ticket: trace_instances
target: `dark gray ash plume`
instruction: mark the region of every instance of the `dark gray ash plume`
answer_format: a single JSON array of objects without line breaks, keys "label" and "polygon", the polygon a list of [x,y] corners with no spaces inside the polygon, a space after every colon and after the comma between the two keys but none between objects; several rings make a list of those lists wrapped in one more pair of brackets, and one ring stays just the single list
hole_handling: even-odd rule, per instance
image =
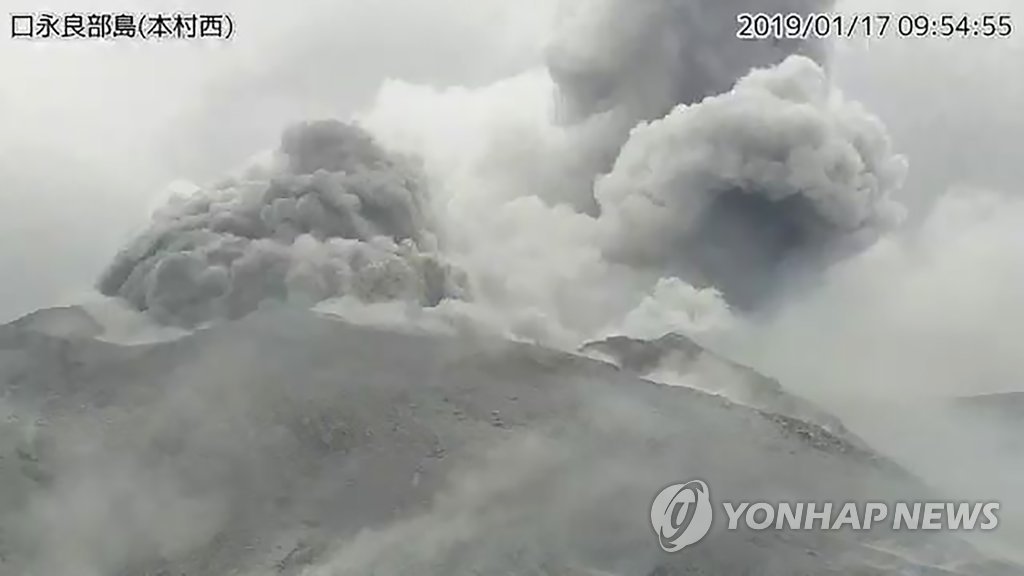
[{"label": "dark gray ash plume", "polygon": [[311,303],[338,296],[353,296],[363,301],[407,300],[430,306],[463,294],[461,275],[437,256],[437,241],[427,206],[429,193],[415,165],[380,148],[363,129],[332,120],[298,125],[286,131],[274,162],[184,198],[176,198],[156,213],[149,228],[119,253],[98,283],[103,294],[119,296],[164,323],[191,326],[213,319],[242,317],[267,300],[292,300]]},{"label": "dark gray ash plume", "polygon": [[636,123],[662,118],[678,105],[698,103],[705,98],[725,92],[752,69],[776,65],[792,54],[804,55],[824,66],[827,45],[819,39],[787,39],[756,41],[737,38],[739,13],[808,13],[825,11],[833,5],[833,0],[582,0],[565,3],[561,29],[547,51],[548,71],[557,85],[560,120],[575,129],[579,169],[571,176],[569,190],[558,193],[558,201],[568,200],[577,209],[596,216],[600,211],[591,193],[595,177],[607,173]]},{"label": "dark gray ash plume", "polygon": [[753,41],[737,38],[739,13],[807,13],[828,11],[834,0],[591,0],[572,4],[573,9],[565,15],[563,31],[549,49],[548,66],[560,89],[568,118],[578,118],[613,110],[623,113],[632,122],[662,117],[678,104],[689,104],[730,89],[734,82],[752,69],[777,64],[790,55],[801,54],[823,62],[825,50],[824,43],[818,40],[788,39]]},{"label": "dark gray ash plume", "polygon": [[830,86],[825,71],[812,60],[794,55],[777,66],[753,71],[727,92],[690,106],[679,106],[664,118],[635,127],[619,155],[612,171],[599,181],[596,192],[603,218],[611,230],[607,251],[624,262],[668,272],[695,284],[719,288],[731,304],[753,308],[772,296],[784,274],[790,276],[805,267],[814,268],[868,246],[900,220],[903,210],[891,197],[902,184],[906,168],[905,159],[894,152],[883,124],[856,103],[846,100]]}]

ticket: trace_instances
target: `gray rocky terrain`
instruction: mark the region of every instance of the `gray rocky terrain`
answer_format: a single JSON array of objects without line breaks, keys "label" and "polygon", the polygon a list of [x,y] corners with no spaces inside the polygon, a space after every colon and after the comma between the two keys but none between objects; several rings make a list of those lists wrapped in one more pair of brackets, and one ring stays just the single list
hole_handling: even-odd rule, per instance
[{"label": "gray rocky terrain", "polygon": [[[360,575],[601,575],[752,574],[977,575],[1023,573],[1019,567],[989,558],[953,535],[922,531],[725,531],[722,517],[702,543],[675,554],[661,553],[648,519],[652,496],[665,485],[691,478],[706,479],[714,498],[737,500],[899,500],[927,495],[925,484],[844,432],[793,412],[807,407],[771,383],[758,406],[746,406],[715,394],[652,382],[609,362],[519,343],[360,328],[304,310],[271,309],[170,341],[141,345],[116,344],[99,339],[100,329],[81,308],[37,312],[0,331],[0,574],[45,576]],[[607,354],[643,348],[642,342],[610,341],[599,344]],[[694,343],[677,339],[673,345],[701,354]],[[647,345],[665,348],[671,339]]]}]

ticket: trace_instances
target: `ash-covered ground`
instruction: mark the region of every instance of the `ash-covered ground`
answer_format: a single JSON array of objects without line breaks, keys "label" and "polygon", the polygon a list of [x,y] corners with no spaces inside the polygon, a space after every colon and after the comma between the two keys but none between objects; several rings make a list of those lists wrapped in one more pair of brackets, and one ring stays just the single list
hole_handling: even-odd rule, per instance
[{"label": "ash-covered ground", "polygon": [[[295,308],[267,310],[188,336],[159,343],[126,345],[104,341],[86,309],[45,310],[1,331],[4,442],[0,448],[0,567],[5,574],[91,575],[360,574],[877,574],[980,575],[1021,573],[1021,567],[987,557],[955,534],[920,531],[724,531],[723,518],[701,544],[672,556],[660,551],[647,519],[653,492],[674,478],[704,477],[720,499],[902,500],[933,494],[926,484],[834,422],[750,371],[734,366],[736,381],[763,391],[756,408],[693,389],[645,381],[628,361],[622,365],[503,339],[390,331],[356,325]],[[630,351],[706,353],[684,337],[655,343],[630,342]],[[624,350],[622,341],[593,344],[610,354]]]}]

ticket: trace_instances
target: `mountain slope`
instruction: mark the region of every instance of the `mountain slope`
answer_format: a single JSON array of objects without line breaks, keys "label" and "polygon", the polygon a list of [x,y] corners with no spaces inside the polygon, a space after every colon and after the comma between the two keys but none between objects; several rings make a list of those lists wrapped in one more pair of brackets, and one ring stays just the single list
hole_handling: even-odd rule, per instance
[{"label": "mountain slope", "polygon": [[1016,568],[987,561],[962,542],[944,534],[828,531],[778,532],[725,531],[723,517],[702,543],[672,556],[661,552],[648,522],[653,494],[669,483],[697,477],[707,481],[716,500],[896,500],[920,496],[925,488],[894,464],[810,421],[746,407],[700,391],[656,384],[607,363],[524,344],[393,332],[353,326],[305,311],[266,310],[171,342],[126,346],[99,341],[87,333],[64,336],[22,324],[0,330],[0,534],[0,573],[90,576],[152,574],[200,576],[286,574],[887,574],[1011,574]]}]

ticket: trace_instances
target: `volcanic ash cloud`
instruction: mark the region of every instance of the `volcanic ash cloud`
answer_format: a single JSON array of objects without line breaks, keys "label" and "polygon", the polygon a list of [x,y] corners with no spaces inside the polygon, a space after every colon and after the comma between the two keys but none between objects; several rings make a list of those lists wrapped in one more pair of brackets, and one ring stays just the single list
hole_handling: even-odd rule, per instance
[{"label": "volcanic ash cloud", "polygon": [[833,0],[587,0],[569,3],[564,11],[560,31],[548,51],[548,68],[559,86],[566,112],[570,119],[615,110],[634,122],[662,117],[677,104],[689,104],[725,91],[752,68],[775,65],[790,55],[800,54],[824,61],[825,44],[817,39],[781,39],[771,42],[752,42],[737,38],[738,14],[748,12],[807,14],[828,11],[833,4]]},{"label": "volcanic ash cloud", "polygon": [[404,300],[432,307],[447,298],[463,297],[465,284],[461,273],[440,259],[428,207],[428,191],[417,168],[410,161],[382,150],[364,130],[334,120],[297,125],[286,131],[271,162],[184,198],[175,198],[156,213],[148,229],[121,251],[100,279],[99,288],[105,295],[118,296],[167,325],[192,326],[219,318],[237,318],[257,309],[266,300],[294,301],[310,304],[334,297],[351,296],[367,302]]},{"label": "volcanic ash cloud", "polygon": [[825,71],[810,59],[794,55],[775,67],[752,71],[730,91],[689,106],[681,105],[664,118],[634,128],[611,173],[599,181],[595,192],[608,233],[609,253],[628,263],[666,271],[696,284],[716,286],[732,304],[742,307],[754,306],[777,286],[782,273],[798,270],[801,263],[822,262],[868,245],[901,219],[902,208],[889,198],[902,183],[906,168],[905,158],[894,153],[883,125],[854,102],[847,101],[829,84]]}]

